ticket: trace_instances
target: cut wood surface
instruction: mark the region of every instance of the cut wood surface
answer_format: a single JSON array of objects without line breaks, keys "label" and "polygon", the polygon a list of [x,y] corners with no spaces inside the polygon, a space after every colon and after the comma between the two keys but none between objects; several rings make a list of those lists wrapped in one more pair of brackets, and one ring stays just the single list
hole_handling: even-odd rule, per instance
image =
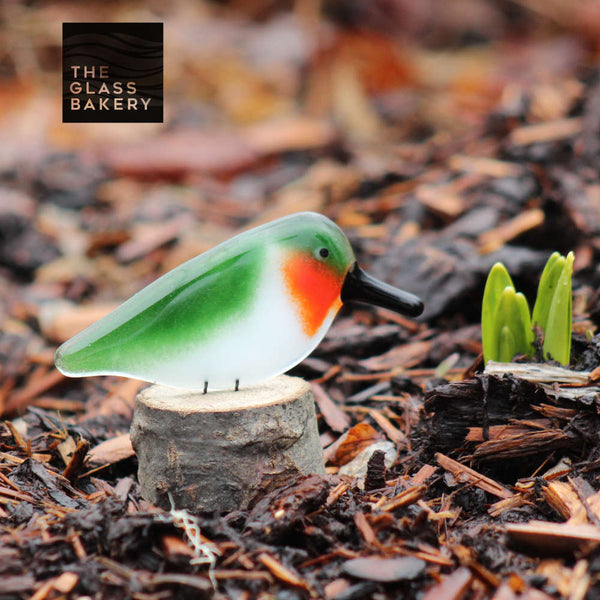
[{"label": "cut wood surface", "polygon": [[317,428],[314,402],[310,384],[299,378],[280,376],[259,385],[243,388],[238,391],[218,391],[205,394],[155,385],[145,389],[137,396],[131,432],[132,443],[139,459],[138,474],[144,498],[165,507],[170,507],[169,494],[178,508],[209,511],[226,511],[247,507],[271,489],[284,484],[293,476],[299,474],[324,473],[324,461]]},{"label": "cut wood surface", "polygon": [[564,367],[543,363],[505,363],[488,361],[484,370],[485,374],[501,376],[505,374],[511,374],[519,378],[540,383],[558,383],[584,385],[588,383],[592,373],[585,371],[574,371]]}]

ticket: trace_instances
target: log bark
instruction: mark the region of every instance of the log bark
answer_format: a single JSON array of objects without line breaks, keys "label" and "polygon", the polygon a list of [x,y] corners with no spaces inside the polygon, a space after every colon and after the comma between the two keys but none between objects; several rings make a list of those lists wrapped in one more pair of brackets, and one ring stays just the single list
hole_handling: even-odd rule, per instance
[{"label": "log bark", "polygon": [[131,439],[139,461],[138,475],[144,498],[165,508],[170,508],[169,494],[177,508],[186,508],[195,511],[228,511],[247,508],[269,491],[284,484],[295,474],[325,473],[323,455],[318,433],[313,397],[310,384],[299,378],[280,376],[260,385],[243,388],[238,391],[218,391],[205,394],[155,385],[145,389],[137,395],[131,433]]},{"label": "log bark", "polygon": [[[591,373],[574,371],[545,364],[494,363],[490,361],[482,374],[473,379],[440,385],[426,393],[424,408],[430,414],[428,443],[432,451],[453,452],[457,449],[470,449],[475,462],[504,460],[503,468],[527,470],[542,457],[556,451],[582,456],[595,446],[600,432],[600,387],[596,381],[590,381]],[[531,466],[523,457],[531,457]]]}]

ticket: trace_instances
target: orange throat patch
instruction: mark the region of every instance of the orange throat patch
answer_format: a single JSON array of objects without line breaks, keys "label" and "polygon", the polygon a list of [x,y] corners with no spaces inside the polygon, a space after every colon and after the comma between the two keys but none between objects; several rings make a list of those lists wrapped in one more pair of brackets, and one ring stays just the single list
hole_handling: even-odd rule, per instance
[{"label": "orange throat patch", "polygon": [[315,336],[329,312],[333,309],[337,312],[342,304],[340,296],[343,279],[331,268],[312,257],[308,257],[299,253],[295,253],[285,260],[283,267],[283,274],[286,288],[301,321],[303,332],[310,337]]}]

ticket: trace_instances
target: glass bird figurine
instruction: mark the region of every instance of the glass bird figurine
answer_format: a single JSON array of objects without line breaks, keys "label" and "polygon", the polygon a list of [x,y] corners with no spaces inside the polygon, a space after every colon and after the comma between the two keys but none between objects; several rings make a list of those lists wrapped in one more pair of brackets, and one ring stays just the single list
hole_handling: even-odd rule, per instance
[{"label": "glass bird figurine", "polygon": [[311,353],[324,336],[343,302],[355,300],[370,303],[412,316],[422,313],[423,303],[416,296],[381,282],[366,274],[358,265],[349,242],[337,225],[324,216],[308,211],[281,218],[238,235],[170,271],[137,293],[113,311],[60,346],[55,355],[56,367],[66,376],[120,375],[175,387],[206,391],[262,382],[290,369]]}]

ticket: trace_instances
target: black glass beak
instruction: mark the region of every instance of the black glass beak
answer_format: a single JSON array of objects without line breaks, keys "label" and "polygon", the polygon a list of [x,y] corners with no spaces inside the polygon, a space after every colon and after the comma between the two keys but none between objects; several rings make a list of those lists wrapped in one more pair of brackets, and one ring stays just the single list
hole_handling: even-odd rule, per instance
[{"label": "black glass beak", "polygon": [[417,296],[380,281],[368,274],[359,267],[358,263],[354,263],[349,270],[342,286],[341,297],[342,302],[353,301],[368,303],[398,312],[413,317],[420,315],[424,308],[423,302]]}]

